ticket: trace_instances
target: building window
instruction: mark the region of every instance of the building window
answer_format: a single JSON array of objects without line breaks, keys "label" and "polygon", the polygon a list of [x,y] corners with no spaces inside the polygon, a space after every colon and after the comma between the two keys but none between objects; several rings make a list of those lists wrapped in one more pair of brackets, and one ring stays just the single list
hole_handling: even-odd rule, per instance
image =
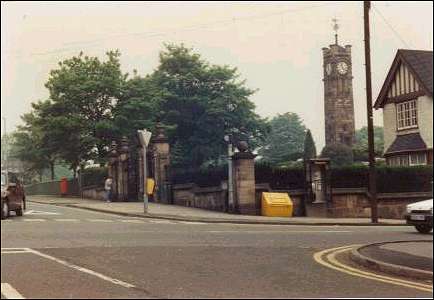
[{"label": "building window", "polygon": [[426,153],[412,153],[414,154],[410,154],[410,158],[409,161],[411,166],[418,165],[425,165],[427,164],[427,160]]},{"label": "building window", "polygon": [[409,164],[409,156],[407,155],[397,155],[399,156],[394,156],[389,158],[388,160],[389,162],[388,164],[391,166],[408,166]]},{"label": "building window", "polygon": [[409,159],[408,155],[400,155],[402,156],[398,156],[399,166],[408,166],[409,164]]},{"label": "building window", "polygon": [[409,166],[422,165],[426,165],[427,163],[427,157],[426,153],[410,153],[412,154],[399,155],[391,157],[388,160],[388,165],[393,166]]},{"label": "building window", "polygon": [[405,102],[397,104],[397,114],[398,130],[406,129],[411,128],[415,128],[418,126],[417,119],[417,100],[413,100],[411,101]]}]

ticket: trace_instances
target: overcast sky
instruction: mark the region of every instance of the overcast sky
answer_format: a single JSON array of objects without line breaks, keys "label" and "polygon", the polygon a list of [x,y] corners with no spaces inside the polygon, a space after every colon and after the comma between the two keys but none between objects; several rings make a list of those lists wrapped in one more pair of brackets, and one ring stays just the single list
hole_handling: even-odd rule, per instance
[{"label": "overcast sky", "polygon": [[[322,47],[328,47],[334,40],[331,18],[339,19],[339,43],[352,45],[353,77],[356,129],[366,125],[366,115],[363,28],[363,2],[302,2],[73,2],[1,2],[1,115],[7,119],[7,130],[11,132],[20,122],[20,115],[30,111],[30,103],[49,96],[44,86],[50,70],[57,67],[57,62],[76,54],[83,50],[85,54],[103,57],[106,50],[119,49],[122,54],[121,60],[123,71],[130,72],[136,68],[141,76],[152,72],[158,63],[158,54],[164,42],[183,43],[193,49],[212,64],[227,64],[238,68],[242,78],[246,80],[248,87],[260,89],[251,99],[256,105],[256,112],[264,117],[272,117],[279,113],[294,112],[300,115],[305,125],[311,129],[318,149],[324,146],[324,122],[322,68]],[[432,50],[433,2],[373,2],[371,13],[371,48],[373,91],[374,101],[398,48]],[[382,113],[375,111],[375,124],[382,125]]]}]

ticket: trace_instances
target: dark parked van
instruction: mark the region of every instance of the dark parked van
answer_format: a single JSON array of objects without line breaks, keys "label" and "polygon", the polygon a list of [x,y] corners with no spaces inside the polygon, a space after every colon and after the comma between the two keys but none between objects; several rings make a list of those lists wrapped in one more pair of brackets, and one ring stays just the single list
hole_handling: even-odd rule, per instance
[{"label": "dark parked van", "polygon": [[1,172],[1,219],[5,219],[9,216],[11,211],[15,211],[17,216],[22,216],[25,208],[25,197],[24,188],[16,177],[12,176],[11,180],[8,180],[6,173]]}]

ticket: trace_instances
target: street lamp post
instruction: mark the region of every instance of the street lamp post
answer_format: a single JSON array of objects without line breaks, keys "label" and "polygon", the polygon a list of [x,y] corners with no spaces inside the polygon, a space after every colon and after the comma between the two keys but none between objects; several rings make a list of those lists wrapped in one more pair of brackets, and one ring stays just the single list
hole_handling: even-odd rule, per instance
[{"label": "street lamp post", "polygon": [[228,145],[228,202],[229,210],[233,210],[234,206],[233,197],[233,175],[232,160],[233,150],[232,139],[231,135],[225,135],[225,137],[224,138]]},{"label": "street lamp post", "polygon": [[[224,138],[228,146],[228,203],[230,213],[235,211],[234,197],[233,178],[233,162],[232,158],[234,150],[233,147],[233,141],[232,128],[229,121],[227,121],[226,126],[227,131],[228,129],[228,134],[225,135]],[[229,101],[228,101],[227,105],[227,109],[229,114],[233,113],[234,109],[235,109],[235,105]]]},{"label": "street lamp post", "polygon": [[149,203],[147,192],[147,147],[151,138],[152,135],[153,134],[145,129],[143,130],[139,130],[137,131],[139,138],[139,140],[143,148],[143,168],[144,188],[144,213],[147,213],[148,209],[148,201]]}]

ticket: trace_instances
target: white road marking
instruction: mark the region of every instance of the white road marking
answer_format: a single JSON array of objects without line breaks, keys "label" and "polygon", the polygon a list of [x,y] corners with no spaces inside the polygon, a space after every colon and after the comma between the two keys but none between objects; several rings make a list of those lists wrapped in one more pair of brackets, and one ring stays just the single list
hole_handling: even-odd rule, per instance
[{"label": "white road marking", "polygon": [[29,249],[27,248],[1,248],[1,254],[10,254],[25,253],[29,253]]},{"label": "white road marking", "polygon": [[306,231],[308,230],[303,231],[299,231],[293,230],[294,231],[286,230],[260,230],[242,231],[238,231],[240,232],[234,231],[223,230],[219,231],[208,231],[206,232],[213,233],[226,233],[241,234],[250,233],[254,234],[261,233],[283,233],[287,234],[296,233],[350,233],[353,231]]},{"label": "white road marking", "polygon": [[120,222],[127,223],[133,223],[142,224],[147,223],[143,220],[131,219],[125,219],[123,220],[119,220]]},{"label": "white road marking", "polygon": [[62,222],[77,222],[81,220],[77,219],[54,219],[55,221]]},{"label": "white road marking", "polygon": [[22,295],[9,284],[7,283],[1,283],[1,294],[3,294],[6,299],[25,299]]},{"label": "white road marking", "polygon": [[28,222],[44,222],[48,220],[44,219],[24,219],[21,221]]},{"label": "white road marking", "polygon": [[22,213],[25,215],[60,215],[60,213],[54,212],[50,212],[34,210],[29,210]]},{"label": "white road marking", "polygon": [[103,219],[87,219],[87,221],[92,222],[98,222],[109,223],[114,222],[113,220]]},{"label": "white road marking", "polygon": [[159,224],[177,224],[177,223],[172,221],[166,220],[151,220],[148,222]]},{"label": "white road marking", "polygon": [[136,287],[132,284],[116,279],[106,276],[102,274],[80,266],[72,264],[62,260],[46,254],[40,252],[32,249],[29,249],[30,252],[39,256],[56,262],[65,266],[79,271],[99,278],[101,279],[126,288],[133,288]]},{"label": "white road marking", "polygon": [[[89,210],[78,207],[59,206],[56,206],[56,209],[63,210],[69,210],[77,212],[78,211],[82,211],[80,212],[86,211],[87,214],[99,215],[107,217],[113,217],[113,214],[111,213],[107,213],[96,211]],[[44,206],[53,207],[53,204],[45,204],[28,201],[33,203],[32,204],[32,205],[39,206]],[[61,214],[65,214],[63,213],[58,213]]]},{"label": "white road marking", "polygon": [[178,223],[186,224],[191,225],[189,224],[194,225],[207,225],[207,223],[200,222],[186,221],[178,221]]}]

